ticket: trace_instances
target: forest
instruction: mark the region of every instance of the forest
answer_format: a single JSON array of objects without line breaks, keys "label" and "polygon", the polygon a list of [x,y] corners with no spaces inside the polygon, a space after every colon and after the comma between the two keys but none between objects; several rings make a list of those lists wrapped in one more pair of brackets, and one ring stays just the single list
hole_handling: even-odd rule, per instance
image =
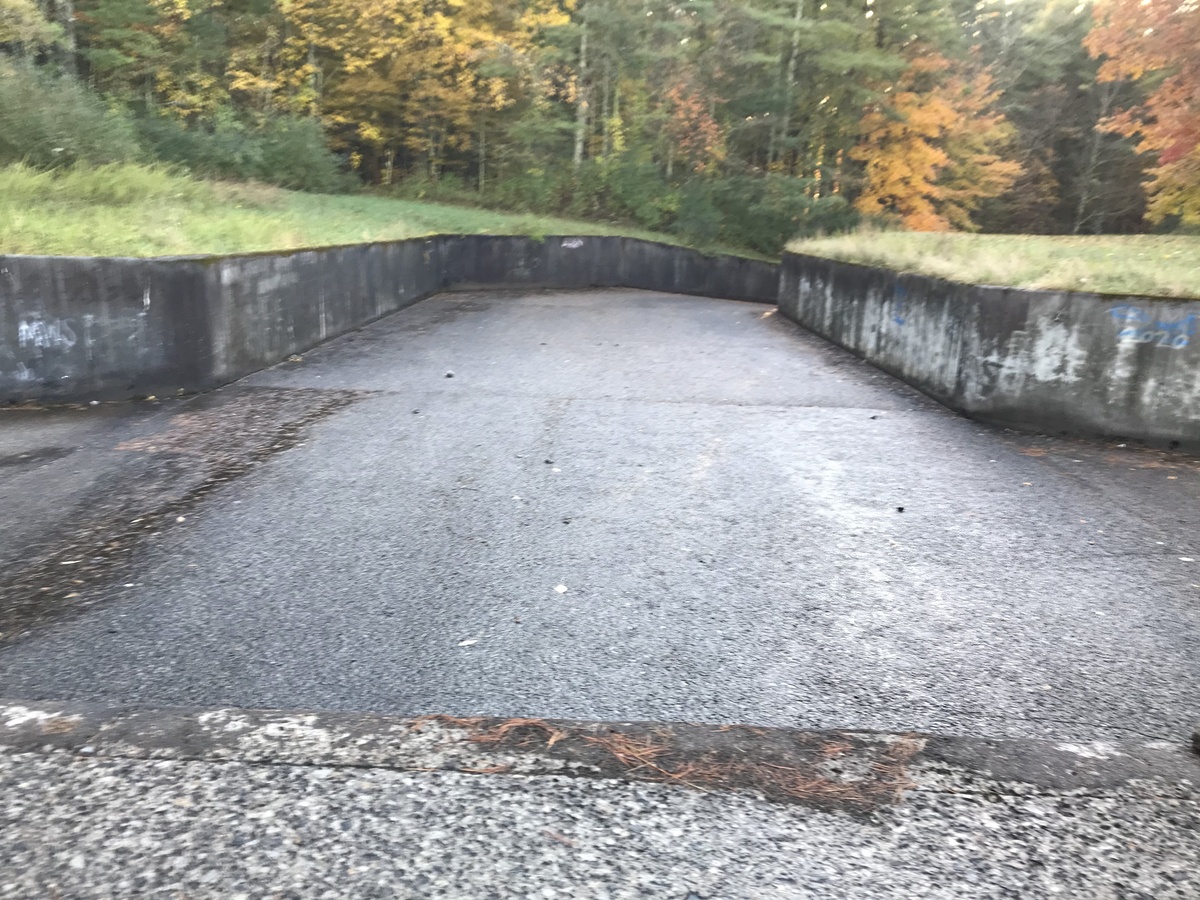
[{"label": "forest", "polygon": [[1200,4],[1195,0],[245,0],[0,0],[0,164],[46,169],[120,162],[162,163],[205,178],[255,181],[316,192],[362,191],[603,220],[774,254],[791,238],[840,232],[864,223],[915,230],[1087,235],[1200,229]]}]

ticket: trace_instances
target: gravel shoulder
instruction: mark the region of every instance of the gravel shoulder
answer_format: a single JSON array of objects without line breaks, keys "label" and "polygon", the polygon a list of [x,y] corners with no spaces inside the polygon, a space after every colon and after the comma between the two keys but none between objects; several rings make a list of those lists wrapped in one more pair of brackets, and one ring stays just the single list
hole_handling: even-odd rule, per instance
[{"label": "gravel shoulder", "polygon": [[[855,897],[1193,897],[1195,860],[1200,850],[1200,763],[1182,747],[1160,744],[1076,745],[1031,741],[984,742],[913,735],[823,733],[669,725],[412,719],[299,711],[113,709],[79,704],[31,705],[0,703],[0,786],[8,800],[0,814],[0,849],[8,863],[0,888],[5,896],[169,895],[237,897],[660,897],[664,898]],[[830,790],[788,797],[763,784],[696,782],[706,760],[751,760],[845,788],[877,778],[881,755],[900,745],[907,749],[892,786],[865,805]],[[635,761],[652,739],[673,749],[656,775]]]}]

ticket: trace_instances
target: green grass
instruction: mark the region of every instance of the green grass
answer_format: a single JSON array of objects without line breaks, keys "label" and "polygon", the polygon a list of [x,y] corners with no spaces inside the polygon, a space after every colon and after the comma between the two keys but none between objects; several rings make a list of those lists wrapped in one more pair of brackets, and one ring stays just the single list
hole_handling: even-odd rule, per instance
[{"label": "green grass", "polygon": [[796,252],[941,277],[961,282],[1041,289],[1061,289],[1107,293],[1200,298],[1200,236],[1166,235],[1102,236],[1075,237],[887,232],[862,232],[843,236],[793,242],[788,248]]},{"label": "green grass", "polygon": [[276,250],[411,238],[435,233],[627,235],[679,244],[672,237],[613,225],[361,195],[314,195],[253,184],[214,183],[196,180],[160,167],[116,165],[42,172],[19,166],[0,169],[0,254],[143,257],[182,254],[215,254]]}]

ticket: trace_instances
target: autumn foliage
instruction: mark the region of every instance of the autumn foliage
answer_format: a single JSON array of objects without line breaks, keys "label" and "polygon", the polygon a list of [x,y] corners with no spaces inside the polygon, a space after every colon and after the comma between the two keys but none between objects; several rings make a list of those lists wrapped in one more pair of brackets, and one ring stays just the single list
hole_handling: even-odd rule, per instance
[{"label": "autumn foliage", "polygon": [[914,57],[897,84],[864,114],[861,140],[850,155],[865,164],[866,184],[855,206],[869,216],[897,216],[907,229],[920,231],[975,230],[970,214],[983,200],[1003,193],[1020,173],[1019,165],[1002,157],[998,151],[1008,134],[1003,117],[992,109],[997,97],[985,73],[965,74],[937,53],[927,53]]},{"label": "autumn foliage", "polygon": [[1150,217],[1155,220],[1176,215],[1186,222],[1200,224],[1200,4],[1194,0],[1106,0],[1095,7],[1095,26],[1084,42],[1093,55],[1104,58],[1099,75],[1102,80],[1137,80],[1149,86],[1145,101],[1105,120],[1100,127],[1136,138],[1140,150],[1154,154],[1158,163],[1152,171]]},{"label": "autumn foliage", "polygon": [[[773,254],[797,234],[838,231],[867,218],[919,230],[972,230],[1078,234],[1143,231],[1149,222],[1200,224],[1200,0],[920,0],[896,4],[885,0],[0,0],[0,89],[0,165],[24,160],[48,167],[129,156],[183,166],[196,175],[271,183],[304,190],[341,190],[365,183],[414,197],[611,220],[671,231],[696,242],[722,241]],[[72,150],[97,142],[64,136],[84,118],[41,115],[39,96],[69,83],[128,134],[129,153]]]},{"label": "autumn foliage", "polygon": [[695,85],[679,81],[667,90],[666,97],[670,113],[666,129],[667,135],[682,158],[697,172],[709,171],[725,157],[724,131],[711,112],[713,101],[705,96]]}]

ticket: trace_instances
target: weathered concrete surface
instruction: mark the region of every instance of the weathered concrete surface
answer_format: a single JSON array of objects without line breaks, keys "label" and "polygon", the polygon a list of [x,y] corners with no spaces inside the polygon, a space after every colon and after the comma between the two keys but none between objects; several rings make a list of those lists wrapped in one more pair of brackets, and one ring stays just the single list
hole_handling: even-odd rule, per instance
[{"label": "weathered concrete surface", "polygon": [[222,257],[193,257],[146,260],[0,256],[0,401],[67,400],[172,395],[226,384],[445,289],[474,285],[559,287],[620,286],[742,300],[774,301],[778,290],[778,265],[730,256],[711,256],[684,248],[620,237],[573,237],[463,236],[447,235],[406,241]]},{"label": "weathered concrete surface", "polygon": [[18,639],[27,629],[76,613],[98,599],[97,586],[129,582],[138,549],[180,520],[203,496],[293,445],[304,426],[356,400],[355,392],[232,388],[216,393],[182,399],[74,407],[6,409],[0,417],[0,507],[8,514],[0,550],[0,644]]},{"label": "weathered concrete surface", "polygon": [[1029,430],[1143,440],[1166,446],[1200,450],[1200,302],[970,286],[919,275],[906,274],[788,253],[781,269],[779,304],[781,313],[899,377],[947,405],[974,418]]},{"label": "weathered concrete surface", "polygon": [[1093,741],[1135,736],[1184,741],[1200,711],[1200,478],[1195,461],[1171,454],[1009,435],[969,422],[759,306],[643,293],[463,294],[438,297],[252,379],[254,389],[376,392],[309,427],[293,446],[171,519],[133,553],[118,582],[73,585],[65,573],[53,588],[80,595],[88,611],[0,649],[0,695],[153,703],[616,720],[700,721]]},{"label": "weathered concrete surface", "polygon": [[781,807],[749,797],[702,793],[669,786],[563,778],[199,762],[88,759],[36,754],[0,754],[0,849],[7,863],[0,887],[14,897],[101,897],[161,894],[208,898],[295,897],[515,898],[713,900],[892,898],[899,900],[1084,897],[1100,900],[1190,900],[1196,896],[1197,810],[1195,802],[1084,795],[913,792],[905,804],[880,813],[876,822],[799,807]]},{"label": "weathered concrete surface", "polygon": [[1200,310],[1195,302],[982,288],[789,254],[783,266],[620,237],[449,236],[397,242],[225,257],[143,260],[0,257],[0,401],[122,398],[203,391],[236,380],[443,290],[486,286],[559,288],[623,287],[780,304],[784,314],[973,418],[1031,430],[1129,438],[1200,451],[1200,364],[1194,342]]},{"label": "weathered concrete surface", "polygon": [[[905,736],[826,734],[690,726],[412,720],[338,714],[206,710],[113,710],[77,705],[0,705],[0,853],[6,862],[0,884],[5,895],[94,897],[172,892],[194,897],[289,896],[656,898],[892,898],[1194,897],[1200,832],[1196,785],[1200,764],[1179,748],[1139,745],[1057,745],[1032,741],[982,742]],[[897,778],[889,795],[866,807],[828,802],[779,803],[779,785],[835,796],[880,777],[881,767]],[[716,760],[768,772],[764,784],[734,784],[732,792],[703,779]],[[902,746],[904,762],[880,767],[879,758]]]},{"label": "weathered concrete surface", "polygon": [[944,736],[674,723],[571,722],[531,718],[399,717],[373,714],[308,711],[118,707],[76,702],[0,701],[0,748],[12,752],[63,752],[90,757],[216,761],[424,771],[440,770],[482,774],[558,775],[671,784],[692,789],[748,793],[776,802],[868,815],[901,802],[911,789],[976,792],[1119,794],[1147,799],[1200,800],[1200,759],[1183,744],[1161,741],[1076,743],[1032,740],[988,740]]},{"label": "weathered concrete surface", "polygon": [[[440,295],[238,385],[196,398],[141,404],[127,420],[108,407],[0,414],[0,503],[49,563],[37,570],[52,597],[43,619],[25,622],[1,650],[0,768],[0,896],[288,896],[790,898],[1195,897],[1197,844],[1196,760],[1186,750],[1200,695],[1200,465],[1179,454],[1017,435],[969,422],[758,305],[633,292]],[[585,720],[519,725],[490,742],[505,723],[395,719],[422,713]],[[758,768],[723,780],[719,763],[740,759],[774,769],[802,802],[787,804]],[[124,530],[150,516],[114,567],[85,571]],[[604,725],[604,721],[717,722],[717,727]],[[0,590],[33,584],[5,565]],[[225,706],[339,711],[254,713]]]},{"label": "weathered concrete surface", "polygon": [[0,256],[0,401],[52,398],[60,399],[147,395],[195,385],[210,355],[203,273],[196,264],[176,260],[98,259]]}]

